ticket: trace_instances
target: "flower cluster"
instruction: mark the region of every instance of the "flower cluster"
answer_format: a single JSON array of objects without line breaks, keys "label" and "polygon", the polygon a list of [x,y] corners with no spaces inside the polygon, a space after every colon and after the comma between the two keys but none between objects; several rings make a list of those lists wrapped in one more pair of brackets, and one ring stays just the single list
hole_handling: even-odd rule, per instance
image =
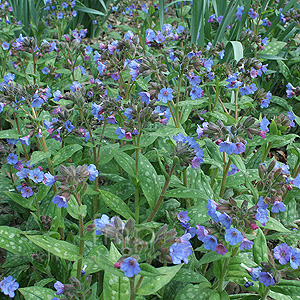
[{"label": "flower cluster", "polygon": [[19,288],[19,284],[11,275],[7,277],[6,277],[0,282],[0,286],[1,292],[7,295],[11,298],[14,298],[15,296],[15,291]]}]

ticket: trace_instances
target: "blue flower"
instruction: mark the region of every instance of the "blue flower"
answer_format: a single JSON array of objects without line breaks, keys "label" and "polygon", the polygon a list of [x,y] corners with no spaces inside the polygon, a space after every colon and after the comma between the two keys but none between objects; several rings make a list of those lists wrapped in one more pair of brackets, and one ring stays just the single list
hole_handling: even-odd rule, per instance
[{"label": "blue flower", "polygon": [[204,93],[202,89],[201,88],[201,87],[194,86],[191,91],[190,94],[192,100],[199,99],[204,95]]},{"label": "blue flower", "polygon": [[64,283],[63,285],[60,281],[56,281],[54,285],[54,287],[56,290],[56,294],[59,295],[63,294],[65,290],[65,288]]},{"label": "blue flower", "polygon": [[63,13],[61,12],[57,14],[57,19],[63,19]]},{"label": "blue flower", "polygon": [[207,235],[207,236],[203,238],[204,247],[205,249],[215,251],[217,246],[218,246],[218,244],[217,239],[213,236],[211,235]]},{"label": "blue flower", "polygon": [[208,231],[204,226],[200,225],[196,225],[196,229],[197,227],[196,231],[197,237],[200,241],[204,241],[203,240],[209,233]]},{"label": "blue flower", "polygon": [[271,285],[275,285],[275,282],[273,276],[268,272],[260,272],[259,277],[259,279],[258,277],[260,283],[263,283],[266,287]]},{"label": "blue flower", "polygon": [[192,246],[189,240],[191,238],[191,234],[187,233],[181,237],[179,242],[177,243],[172,244],[170,248],[169,249],[169,254],[171,257],[174,264],[180,264],[182,260],[186,265],[188,262],[188,256],[189,256],[193,253],[192,250]]},{"label": "blue flower", "polygon": [[293,269],[297,269],[299,267],[300,263],[300,251],[296,249],[292,249],[292,251],[290,255],[290,265]]},{"label": "blue flower", "polygon": [[18,156],[16,154],[12,153],[10,153],[7,158],[7,162],[11,165],[13,165],[17,163],[18,161]]},{"label": "blue flower", "polygon": [[187,142],[187,138],[181,133],[178,134],[173,136],[173,138],[177,143],[181,142],[183,143]]},{"label": "blue flower", "polygon": [[133,32],[129,30],[126,34],[125,32],[124,38],[128,40],[132,40],[134,36]]},{"label": "blue flower", "polygon": [[268,126],[270,125],[270,122],[265,116],[262,121],[260,123],[260,128],[262,131],[269,132],[269,130]]},{"label": "blue flower", "polygon": [[139,92],[138,94],[141,98],[141,102],[145,102],[148,106],[149,103],[150,97],[151,96],[149,92]]},{"label": "blue flower", "polygon": [[93,181],[95,180],[99,173],[95,165],[94,164],[90,164],[87,168],[87,170],[89,173],[89,180]]},{"label": "blue flower", "polygon": [[237,229],[233,228],[228,228],[230,229],[226,229],[225,240],[230,243],[229,244],[233,246],[241,242],[242,242],[243,238],[242,234]]},{"label": "blue flower", "polygon": [[185,29],[184,26],[180,25],[179,25],[176,30],[177,33],[179,34],[183,33]]},{"label": "blue flower", "polygon": [[70,90],[75,93],[80,87],[81,89],[81,84],[76,81],[75,80],[71,86],[70,85]]},{"label": "blue flower", "polygon": [[279,201],[274,201],[273,206],[271,210],[272,213],[276,213],[283,212],[286,210],[286,206],[283,202]]},{"label": "blue flower", "polygon": [[150,42],[155,41],[153,40],[157,37],[156,36],[155,32],[151,29],[147,29],[146,32],[146,39]]},{"label": "blue flower", "polygon": [[240,21],[241,21],[242,15],[243,15],[244,7],[242,6],[240,7],[238,7],[236,15],[237,16],[237,20]]},{"label": "blue flower", "polygon": [[229,75],[227,79],[225,80],[229,83],[228,84],[226,87],[227,89],[231,88],[229,89],[236,89],[243,84],[241,83],[243,82],[238,81],[236,75]]},{"label": "blue flower", "polygon": [[125,130],[120,127],[119,127],[115,130],[115,134],[119,135],[118,136],[118,139],[121,139],[125,137],[125,132],[126,134]]},{"label": "blue flower", "polygon": [[42,73],[46,75],[49,74],[49,68],[48,67],[45,67],[42,69]]},{"label": "blue flower", "polygon": [[206,60],[203,59],[202,61],[203,63],[203,65],[209,73],[210,72],[212,71],[212,68],[211,68],[213,64],[213,60],[210,59]]},{"label": "blue flower", "polygon": [[221,214],[221,213],[216,210],[217,206],[217,204],[214,200],[208,199],[208,203],[206,207],[207,207],[208,210],[207,215],[211,217],[215,222],[219,222],[219,218]]},{"label": "blue flower", "polygon": [[229,166],[232,168],[227,174],[227,176],[233,175],[237,173],[239,170],[236,166],[232,164],[232,165]]},{"label": "blue flower", "polygon": [[232,225],[231,218],[229,215],[224,212],[225,213],[221,213],[219,217],[219,220],[226,229],[229,229],[231,226]]},{"label": "blue flower", "polygon": [[44,178],[43,183],[47,186],[53,187],[51,186],[56,182],[55,177],[56,176],[53,176],[49,171],[48,173],[44,174]]},{"label": "blue flower", "polygon": [[188,212],[186,211],[181,211],[181,212],[177,214],[177,218],[180,222],[184,223],[187,223],[190,219],[188,216]]},{"label": "blue flower", "polygon": [[6,42],[3,42],[2,45],[3,50],[8,50],[10,46],[10,44]]},{"label": "blue flower", "polygon": [[29,171],[28,176],[33,182],[38,183],[42,182],[44,178],[44,172],[42,172],[39,168],[35,168],[35,169]]},{"label": "blue flower", "polygon": [[15,297],[15,293],[13,292],[19,288],[19,284],[11,275],[9,276],[4,278],[0,283],[1,292],[7,295],[11,298],[13,298]]},{"label": "blue flower", "polygon": [[131,108],[127,108],[124,113],[124,115],[128,120],[133,118],[133,116],[131,114],[133,110]]},{"label": "blue flower", "polygon": [[53,197],[52,202],[57,205],[58,208],[62,208],[62,207],[66,208],[67,206],[67,201],[65,197],[60,195],[57,195]]},{"label": "blue flower", "polygon": [[72,125],[71,120],[70,122],[69,120],[65,122],[65,127],[69,133],[72,132],[75,127],[75,126]]},{"label": "blue flower", "polygon": [[240,245],[240,250],[241,250],[245,249],[250,250],[251,248],[254,244],[254,242],[250,241],[246,238],[244,237]]},{"label": "blue flower", "polygon": [[219,149],[220,152],[225,152],[229,155],[235,152],[233,151],[236,151],[236,144],[233,143],[228,141],[224,141],[219,144],[220,148]]},{"label": "blue flower", "polygon": [[160,101],[161,99],[163,103],[167,103],[168,101],[172,101],[173,97],[172,92],[173,94],[173,92],[172,88],[163,88],[160,91],[159,95],[158,93],[158,98]]},{"label": "blue flower", "polygon": [[147,14],[148,14],[148,10],[146,4],[142,4],[141,6],[141,10]]},{"label": "blue flower", "polygon": [[126,277],[133,277],[133,276],[138,274],[141,270],[141,269],[139,266],[139,264],[135,258],[129,257],[125,259],[124,259],[122,263],[120,268],[124,273]]},{"label": "blue flower", "polygon": [[265,225],[265,223],[268,222],[268,209],[267,211],[268,206],[264,201],[263,197],[259,197],[259,200],[257,204],[257,213],[255,215],[255,219],[259,221],[264,227]]},{"label": "blue flower", "polygon": [[33,194],[33,192],[31,188],[26,186],[25,186],[21,189],[21,193],[22,197],[27,198],[31,197]]},{"label": "blue flower", "polygon": [[257,281],[257,279],[258,279],[262,269],[259,265],[259,267],[253,268],[252,267],[249,271],[250,276],[251,275],[253,281]]},{"label": "blue flower", "polygon": [[63,97],[60,91],[58,89],[57,91],[53,93],[53,98],[54,96],[53,101],[57,102],[60,101]]},{"label": "blue flower", "polygon": [[250,8],[248,14],[252,19],[256,19],[257,15],[258,14],[254,11],[252,10],[254,9]]},{"label": "blue flower", "polygon": [[110,223],[109,217],[107,215],[103,214],[100,219],[95,219],[94,223],[96,227],[95,233],[96,235],[100,235],[102,234],[101,229],[105,227],[106,225]]},{"label": "blue flower", "polygon": [[22,169],[21,167],[21,170],[15,174],[17,175],[19,179],[24,179],[28,177],[29,169],[27,169],[23,167]]},{"label": "blue flower", "polygon": [[223,50],[218,53],[221,59],[223,59],[225,54],[225,50]]},{"label": "blue flower", "polygon": [[281,243],[281,244],[275,247],[274,249],[274,253],[273,255],[276,260],[279,260],[279,262],[281,265],[285,265],[290,260],[290,256],[292,252],[292,247],[289,246],[285,243]]}]

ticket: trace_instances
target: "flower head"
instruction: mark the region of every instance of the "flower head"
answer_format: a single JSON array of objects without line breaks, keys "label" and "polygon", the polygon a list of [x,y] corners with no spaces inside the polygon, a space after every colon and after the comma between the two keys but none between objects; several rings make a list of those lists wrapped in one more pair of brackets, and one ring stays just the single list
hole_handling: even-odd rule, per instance
[{"label": "flower head", "polygon": [[19,288],[19,284],[11,275],[7,277],[6,277],[0,282],[0,286],[1,292],[7,295],[11,298],[13,298],[15,297],[15,293],[13,292]]},{"label": "flower head", "polygon": [[230,243],[229,244],[233,246],[234,245],[238,244],[238,243],[242,242],[243,238],[242,234],[237,229],[233,228],[228,228],[230,229],[226,229],[225,240]]},{"label": "flower head", "polygon": [[273,255],[275,259],[279,260],[279,262],[281,265],[285,265],[290,259],[290,258],[292,251],[292,247],[288,246],[286,243],[282,243],[274,248],[274,253]]},{"label": "flower head", "polygon": [[161,99],[163,103],[168,103],[168,101],[172,101],[173,97],[172,92],[173,94],[173,92],[172,88],[163,88],[160,91],[159,95],[158,93],[158,98],[160,101]]},{"label": "flower head", "polygon": [[58,208],[63,208],[61,207],[66,208],[67,206],[67,201],[65,197],[60,195],[57,195],[53,197],[52,202],[57,205]]},{"label": "flower head", "polygon": [[141,269],[139,266],[139,264],[135,258],[129,257],[125,259],[124,259],[122,263],[120,268],[124,273],[126,277],[133,277],[133,276],[138,274],[141,270]]},{"label": "flower head", "polygon": [[56,290],[56,294],[59,295],[63,294],[65,290],[65,288],[64,283],[63,285],[60,281],[56,281],[54,285],[54,287]]}]

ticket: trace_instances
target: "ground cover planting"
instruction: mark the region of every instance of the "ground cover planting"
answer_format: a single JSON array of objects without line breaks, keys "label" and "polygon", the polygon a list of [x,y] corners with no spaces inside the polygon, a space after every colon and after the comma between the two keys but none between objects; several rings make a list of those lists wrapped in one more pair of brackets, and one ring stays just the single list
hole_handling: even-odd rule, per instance
[{"label": "ground cover planting", "polygon": [[129,2],[123,1],[1,0],[0,5],[0,231],[1,268],[0,281],[0,299],[35,300],[78,299],[131,300],[230,299],[253,300],[258,299],[297,300],[300,293],[299,203],[300,199],[300,150],[299,146],[300,102],[300,1],[242,0],[234,1],[216,0]]}]

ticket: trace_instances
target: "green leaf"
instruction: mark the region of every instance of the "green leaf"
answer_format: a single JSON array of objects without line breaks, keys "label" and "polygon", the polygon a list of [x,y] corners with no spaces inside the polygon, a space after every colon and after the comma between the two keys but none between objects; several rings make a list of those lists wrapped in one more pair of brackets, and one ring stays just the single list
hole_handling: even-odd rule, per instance
[{"label": "green leaf", "polygon": [[292,81],[292,75],[289,68],[288,67],[282,60],[278,60],[277,62],[279,67],[280,73],[282,73],[282,74],[287,81],[290,82]]},{"label": "green leaf", "polygon": [[18,139],[20,136],[15,130],[11,129],[7,130],[4,130],[0,131],[0,139]]},{"label": "green leaf", "polygon": [[270,230],[278,231],[277,232],[287,233],[291,232],[291,231],[283,226],[282,223],[281,223],[275,219],[271,217],[269,217],[269,219],[265,226],[263,227]]},{"label": "green leaf", "polygon": [[77,11],[85,12],[85,13],[97,15],[101,16],[105,16],[105,14],[100,11],[90,8],[86,7],[78,6],[76,6]]},{"label": "green leaf", "polygon": [[51,154],[50,152],[38,151],[36,151],[32,153],[30,160],[31,165],[34,165],[38,163],[44,159],[48,158],[52,155]]},{"label": "green leaf", "polygon": [[24,256],[32,254],[33,252],[37,250],[37,247],[30,242],[25,236],[21,234],[23,232],[17,228],[5,226],[0,226],[0,247],[5,249],[10,252],[17,255]]},{"label": "green leaf", "polygon": [[96,264],[95,263],[95,257],[102,257],[109,261],[109,254],[107,249],[104,245],[100,245],[91,249],[86,258],[83,258],[83,262],[82,265],[87,265],[86,270],[86,271],[88,274],[92,274],[101,271],[99,270],[103,270],[100,265]]},{"label": "green leaf", "polygon": [[129,156],[129,155],[124,152],[123,152],[118,149],[114,151],[114,157],[118,164],[131,176],[135,176],[135,160]]},{"label": "green leaf", "polygon": [[21,194],[19,194],[12,192],[4,192],[8,197],[16,203],[25,208],[27,208],[33,211],[36,211],[36,209],[33,205],[32,202],[33,204],[34,197],[32,196],[28,198],[23,198]]},{"label": "green leaf", "polygon": [[286,42],[278,41],[270,41],[263,50],[259,52],[260,56],[261,54],[265,54],[275,56],[279,54],[279,53],[282,49],[287,43]]},{"label": "green leaf", "polygon": [[[103,299],[106,300],[116,299],[117,300],[128,300],[130,297],[130,293],[129,278],[125,277],[123,272],[122,271],[123,277],[117,276],[107,271],[104,272],[103,291]],[[114,264],[118,261],[121,256],[121,255],[112,242],[111,245],[109,255],[109,259],[112,264]]]},{"label": "green leaf", "polygon": [[233,48],[234,55],[234,59],[237,61],[238,61],[244,57],[243,52],[243,47],[241,43],[242,42],[236,41],[229,41]]},{"label": "green leaf", "polygon": [[53,158],[52,163],[55,167],[56,166],[62,163],[71,157],[73,154],[82,149],[82,146],[81,146],[77,144],[71,144],[73,145],[68,145],[64,147],[57,152]]},{"label": "green leaf", "polygon": [[212,292],[212,291],[206,284],[202,283],[198,285],[187,284],[177,295],[176,294],[175,300],[193,300],[198,299],[205,300],[209,299],[209,297]]},{"label": "green leaf", "polygon": [[254,245],[252,248],[254,260],[259,266],[261,263],[262,262],[268,262],[268,249],[265,237],[261,229],[259,227],[256,231],[257,235],[255,240],[254,241]]},{"label": "green leaf", "polygon": [[161,193],[161,189],[156,171],[153,166],[146,157],[141,154],[139,154],[138,166],[139,174],[139,178],[141,185],[142,190],[148,202],[150,207],[153,209]]},{"label": "green leaf", "polygon": [[199,283],[203,282],[208,283],[210,282],[202,275],[190,269],[184,268],[182,268],[175,276],[173,280],[182,282],[195,283]]},{"label": "green leaf", "polygon": [[101,190],[99,190],[104,201],[109,208],[110,208],[115,212],[127,219],[131,218],[134,216],[133,215],[129,208],[124,201],[115,195],[107,191]]},{"label": "green leaf", "polygon": [[38,282],[34,284],[34,286],[43,287],[49,283],[55,281],[55,279],[53,278],[45,278],[47,279],[43,279]]},{"label": "green leaf", "polygon": [[140,287],[137,291],[136,293],[139,295],[151,295],[153,294],[169,283],[180,269],[182,267],[182,263],[181,265],[177,265],[170,267],[165,267],[157,268],[157,271],[161,274],[160,276],[152,277],[145,277]]},{"label": "green leaf", "polygon": [[57,296],[55,291],[50,289],[38,286],[31,286],[33,287],[19,288],[18,291],[23,295],[26,300],[51,300]]},{"label": "green leaf", "polygon": [[70,261],[74,261],[80,259],[79,252],[79,247],[76,246],[65,241],[58,240],[48,236],[42,235],[26,235],[27,238],[35,244],[47,251],[57,256]]},{"label": "green leaf", "polygon": [[72,194],[68,203],[67,207],[66,209],[69,214],[74,218],[78,220],[79,220],[80,216],[80,215],[84,217],[83,218],[86,216],[87,212],[87,207],[88,206],[84,205],[79,206],[74,196]]}]

